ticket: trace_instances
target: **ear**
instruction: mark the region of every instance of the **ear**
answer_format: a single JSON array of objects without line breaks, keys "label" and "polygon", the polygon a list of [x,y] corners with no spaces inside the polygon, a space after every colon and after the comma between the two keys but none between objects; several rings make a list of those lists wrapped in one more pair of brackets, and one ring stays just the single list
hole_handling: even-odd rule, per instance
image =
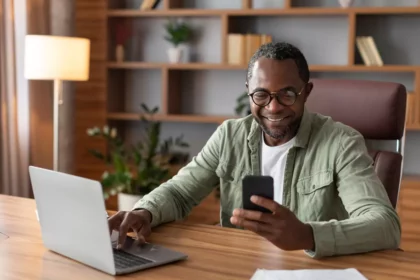
[{"label": "ear", "polygon": [[305,88],[304,102],[306,102],[307,99],[312,91],[313,87],[313,83],[312,82],[308,82]]},{"label": "ear", "polygon": [[246,90],[247,89],[249,89],[248,82],[247,80],[245,83]]}]

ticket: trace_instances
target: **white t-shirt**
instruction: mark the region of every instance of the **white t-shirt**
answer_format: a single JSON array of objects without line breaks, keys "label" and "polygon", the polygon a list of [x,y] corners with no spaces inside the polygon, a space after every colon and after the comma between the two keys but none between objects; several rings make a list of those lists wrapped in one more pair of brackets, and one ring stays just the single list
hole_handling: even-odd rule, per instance
[{"label": "white t-shirt", "polygon": [[265,144],[264,136],[262,136],[262,149],[261,168],[263,176],[269,176],[273,177],[274,183],[274,199],[277,203],[282,204],[283,198],[283,187],[284,175],[286,164],[287,156],[289,149],[294,145],[295,138],[279,146],[269,146]]}]

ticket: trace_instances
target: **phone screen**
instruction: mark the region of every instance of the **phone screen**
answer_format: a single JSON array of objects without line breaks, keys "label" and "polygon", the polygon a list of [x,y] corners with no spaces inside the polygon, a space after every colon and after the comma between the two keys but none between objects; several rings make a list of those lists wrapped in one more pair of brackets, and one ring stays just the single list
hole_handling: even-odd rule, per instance
[{"label": "phone screen", "polygon": [[271,211],[265,208],[259,206],[251,202],[250,198],[255,195],[267,198],[273,200],[274,198],[274,182],[272,176],[253,176],[249,175],[244,178],[242,182],[243,194],[243,208],[247,210],[251,210],[263,212],[267,213],[271,213]]}]

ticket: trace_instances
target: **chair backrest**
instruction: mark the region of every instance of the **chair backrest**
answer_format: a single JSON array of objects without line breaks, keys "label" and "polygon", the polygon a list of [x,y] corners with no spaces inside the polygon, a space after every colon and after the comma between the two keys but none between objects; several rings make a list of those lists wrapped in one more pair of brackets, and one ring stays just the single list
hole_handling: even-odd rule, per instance
[{"label": "chair backrest", "polygon": [[[313,79],[314,88],[306,103],[307,110],[332,117],[333,120],[341,122],[352,127],[357,130],[363,135],[365,139],[378,140],[396,140],[399,148],[404,139],[406,115],[406,105],[407,93],[406,89],[402,84],[389,82],[366,81],[362,80],[339,80]],[[384,151],[369,151],[374,161],[375,170],[386,190],[394,209],[397,203],[401,180],[402,172],[402,150],[400,147],[396,152]]]}]

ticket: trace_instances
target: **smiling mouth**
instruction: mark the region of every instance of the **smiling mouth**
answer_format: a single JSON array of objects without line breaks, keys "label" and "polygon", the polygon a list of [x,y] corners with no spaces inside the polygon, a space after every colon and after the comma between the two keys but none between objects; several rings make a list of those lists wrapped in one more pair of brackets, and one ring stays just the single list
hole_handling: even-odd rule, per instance
[{"label": "smiling mouth", "polygon": [[271,122],[280,122],[288,118],[289,117],[278,118],[274,118],[264,117]]}]

